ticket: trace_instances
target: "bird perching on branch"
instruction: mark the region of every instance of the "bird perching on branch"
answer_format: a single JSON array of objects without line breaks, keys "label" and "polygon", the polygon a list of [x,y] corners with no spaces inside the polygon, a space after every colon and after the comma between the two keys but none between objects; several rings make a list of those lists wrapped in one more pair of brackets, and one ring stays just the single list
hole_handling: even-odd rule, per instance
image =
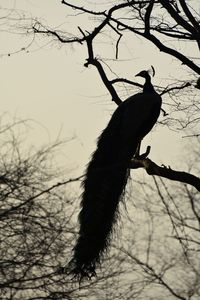
[{"label": "bird perching on branch", "polygon": [[131,159],[136,155],[137,149],[141,141],[150,131],[156,122],[159,116],[161,107],[161,98],[156,92],[151,82],[151,77],[148,71],[142,71],[136,75],[144,78],[145,82],[142,93],[138,93],[130,97],[121,104],[114,112],[107,126],[98,139],[97,148],[92,157],[87,168],[85,178],[83,182],[83,191],[81,205],[81,210],[79,216],[80,229],[78,239],[74,248],[74,252],[73,257],[68,266],[69,272],[81,280],[85,277],[90,278],[96,274],[96,267],[101,261],[103,255],[108,248],[112,232],[118,213],[118,205],[126,185],[128,177],[128,171]]}]

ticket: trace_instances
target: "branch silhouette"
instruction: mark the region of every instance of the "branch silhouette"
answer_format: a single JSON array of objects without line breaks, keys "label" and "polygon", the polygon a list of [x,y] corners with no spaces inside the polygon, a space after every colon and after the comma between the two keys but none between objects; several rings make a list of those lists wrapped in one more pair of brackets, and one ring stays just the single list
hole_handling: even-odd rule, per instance
[{"label": "branch silhouette", "polygon": [[176,181],[188,184],[194,187],[199,191],[200,191],[200,178],[196,176],[186,172],[173,170],[169,167],[164,166],[160,166],[148,158],[140,159],[134,159],[136,158],[132,159],[130,165],[130,169],[144,168],[149,175],[154,175],[169,179],[169,180]]}]

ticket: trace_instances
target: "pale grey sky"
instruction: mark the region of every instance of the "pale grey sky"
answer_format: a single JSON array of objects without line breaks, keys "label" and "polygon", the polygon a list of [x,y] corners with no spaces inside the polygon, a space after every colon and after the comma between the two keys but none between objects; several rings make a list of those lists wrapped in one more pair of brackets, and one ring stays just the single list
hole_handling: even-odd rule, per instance
[{"label": "pale grey sky", "polygon": [[[64,156],[66,167],[70,167],[76,170],[74,174],[80,174],[88,161],[90,154],[95,148],[96,139],[107,123],[111,114],[116,106],[113,104],[94,67],[84,68],[83,64],[87,55],[85,47],[77,44],[73,49],[68,45],[60,47],[58,43],[52,44],[38,50],[28,53],[22,52],[8,56],[3,54],[0,59],[1,105],[1,113],[8,112],[21,118],[32,118],[39,124],[33,124],[28,141],[36,146],[55,139],[61,130],[61,139],[75,137],[65,146]],[[156,70],[156,76],[154,82],[158,84],[164,84],[165,79],[180,71],[181,67],[177,64],[167,55],[162,55],[148,43],[146,47],[140,39],[132,40],[123,40],[123,46],[119,57],[128,61],[114,68],[121,77],[128,75],[130,79],[134,79],[134,74],[153,65]],[[144,145],[152,145],[150,157],[157,162],[173,166],[183,147],[181,135],[159,125],[145,138]],[[65,8],[59,1],[36,0],[24,1],[4,1],[0,0],[1,7],[15,7],[31,12],[32,16],[38,16],[49,23],[57,25],[58,23],[67,22],[68,32],[76,26],[71,22],[72,18],[68,19]],[[23,47],[28,38],[11,34],[7,32],[0,32],[1,45],[0,54],[11,53]],[[49,41],[41,36],[40,42],[42,46]],[[106,49],[104,44],[98,43],[99,51]],[[107,56],[111,55],[114,47],[108,47]],[[123,92],[124,98],[129,95],[125,88]],[[142,84],[142,79],[136,79]],[[85,21],[83,20],[82,27]]]}]

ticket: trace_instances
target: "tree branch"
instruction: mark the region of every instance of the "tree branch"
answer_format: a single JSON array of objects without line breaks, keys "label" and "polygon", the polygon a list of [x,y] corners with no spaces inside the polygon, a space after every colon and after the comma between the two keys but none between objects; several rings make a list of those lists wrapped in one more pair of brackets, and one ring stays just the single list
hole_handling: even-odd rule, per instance
[{"label": "tree branch", "polygon": [[[94,32],[87,36],[87,37],[85,36],[86,41],[88,50],[88,58],[86,64],[85,62],[85,67],[88,67],[89,63],[90,64],[94,65],[97,69],[103,82],[105,86],[109,92],[112,98],[112,102],[113,101],[118,105],[120,105],[122,102],[112,84],[109,80],[101,64],[94,56],[93,49],[93,40],[97,33],[98,32],[100,31],[100,28],[95,28]],[[102,28],[102,23],[101,26]]]},{"label": "tree branch", "polygon": [[155,175],[169,179],[174,181],[178,181],[184,183],[189,184],[193,186],[199,191],[200,191],[200,178],[197,177],[189,173],[178,171],[172,170],[169,166],[168,168],[164,166],[162,167],[159,166],[148,158],[144,158],[146,159],[132,159],[130,166],[130,169],[144,168],[149,175]]},{"label": "tree branch", "polygon": [[24,206],[29,202],[30,202],[38,198],[44,194],[48,193],[56,188],[61,187],[59,186],[68,185],[66,184],[71,183],[79,181],[84,175],[82,175],[76,178],[67,180],[63,182],[59,182],[44,190],[34,195],[23,202],[22,202],[19,204],[1,212],[0,213],[0,218],[2,218]]},{"label": "tree branch", "polygon": [[182,64],[186,65],[198,74],[200,75],[200,67],[199,67],[191,60],[181,53],[176,50],[173,49],[164,45],[158,38],[151,34],[150,34],[143,36],[153,43],[159,48],[159,50],[177,58],[178,60],[182,62]]},{"label": "tree branch", "polygon": [[123,78],[116,78],[112,80],[109,82],[113,84],[118,83],[126,83],[131,85],[136,86],[140,88],[143,88],[143,85],[136,82],[134,82],[130,80]]},{"label": "tree branch", "polygon": [[[69,37],[65,38],[61,36],[61,32],[60,34],[56,31],[55,31],[48,29],[47,29],[41,24],[37,21],[33,27],[32,28],[35,34],[36,33],[50,35],[54,36],[55,37],[62,43],[78,43],[82,44],[85,40],[85,37],[81,38],[76,37],[70,38]],[[41,26],[44,29],[40,29]]]},{"label": "tree branch", "polygon": [[123,102],[122,101],[119,97],[117,93],[111,83],[108,79],[104,70],[100,62],[95,58],[90,58],[90,56],[87,60],[87,63],[85,65],[86,67],[90,64],[94,65],[97,69],[103,82],[105,86],[109,92],[112,98],[112,102],[113,101],[118,105],[119,105]]},{"label": "tree branch", "polygon": [[191,84],[190,82],[187,82],[179,86],[167,87],[160,93],[161,96],[167,93],[170,93],[171,91],[178,90],[178,91],[188,87],[192,85]]},{"label": "tree branch", "polygon": [[149,3],[148,7],[146,9],[145,17],[144,22],[145,26],[144,30],[145,28],[145,32],[146,34],[150,33],[150,27],[151,29],[150,23],[150,19],[153,8],[154,2],[154,0],[151,0]]},{"label": "tree branch", "polygon": [[150,33],[144,33],[137,30],[133,27],[126,24],[119,20],[112,17],[111,16],[111,20],[116,23],[117,27],[119,28],[126,29],[132,32],[145,38],[153,43],[159,50],[176,58],[185,65],[186,65],[195,72],[200,75],[200,67],[199,67],[191,60],[181,53],[176,50],[165,45],[160,41],[157,37]]},{"label": "tree branch", "polygon": [[97,12],[89,10],[84,7],[76,6],[78,5],[72,4],[71,3],[64,1],[66,0],[62,0],[61,3],[73,9],[82,11],[83,12],[94,15],[104,15],[105,13],[105,11],[101,12]]},{"label": "tree branch", "polygon": [[194,17],[190,11],[185,1],[186,0],[179,0],[180,3],[183,10],[185,14],[188,18],[189,20],[193,25],[197,31],[198,32],[200,32],[200,26],[199,24]]},{"label": "tree branch", "polygon": [[192,34],[196,34],[196,31],[193,26],[186,21],[183,17],[181,17],[170,3],[169,0],[160,0],[160,2],[162,5],[168,12],[175,21],[186,30],[192,33]]},{"label": "tree branch", "polygon": [[194,17],[190,11],[185,1],[186,0],[179,0],[180,3],[184,12],[185,12],[185,14],[189,20],[193,25],[196,32],[196,33],[193,34],[195,39],[196,39],[199,49],[200,49],[200,26],[199,24]]}]

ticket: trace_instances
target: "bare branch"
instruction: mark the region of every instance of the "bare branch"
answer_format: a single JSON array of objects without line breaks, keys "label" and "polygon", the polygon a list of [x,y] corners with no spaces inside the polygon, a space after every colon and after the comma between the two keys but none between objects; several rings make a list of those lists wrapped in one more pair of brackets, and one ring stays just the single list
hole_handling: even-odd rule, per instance
[{"label": "bare branch", "polygon": [[185,172],[172,170],[170,167],[161,167],[146,157],[145,159],[132,159],[130,166],[131,169],[144,168],[149,175],[155,175],[169,179],[174,181],[178,181],[184,183],[189,184],[193,186],[199,191],[200,191],[200,178],[197,177],[191,174]]},{"label": "bare branch", "polygon": [[[85,40],[85,37],[81,38],[75,37],[71,38],[67,37],[62,37],[62,34],[52,30],[44,28],[44,26],[37,22],[36,22],[34,26],[32,28],[34,32],[34,33],[50,35],[54,36],[62,43],[78,43],[82,44]],[[41,28],[42,26],[42,30]]]},{"label": "bare branch", "polygon": [[180,4],[181,4],[182,8],[189,20],[193,25],[197,32],[200,33],[200,26],[198,22],[193,15],[189,9],[187,4],[186,4],[185,0],[179,0]]},{"label": "bare branch", "polygon": [[160,2],[163,6],[168,12],[175,21],[184,28],[188,31],[192,33],[190,34],[196,34],[196,31],[192,25],[191,25],[185,20],[180,16],[172,5],[171,3],[170,5],[170,1],[166,0],[160,0]]},{"label": "bare branch", "polygon": [[111,84],[120,83],[126,83],[131,85],[136,86],[140,88],[143,88],[143,85],[136,82],[134,82],[130,80],[123,78],[116,78],[110,81]]},{"label": "bare branch", "polygon": [[[23,206],[28,205],[26,204],[38,198],[44,194],[48,193],[56,188],[61,187],[59,186],[68,185],[66,184],[71,183],[79,181],[84,175],[82,175],[76,178],[67,180],[63,182],[59,182],[44,190],[43,190],[40,192],[29,198],[25,201],[24,201],[18,205],[14,206],[11,207],[11,208],[0,213],[0,218],[2,218],[13,212],[17,210]],[[5,183],[5,178],[4,181],[3,183]]]},{"label": "bare branch", "polygon": [[144,21],[145,29],[145,34],[149,34],[150,32],[150,27],[151,29],[150,23],[150,19],[153,8],[154,2],[154,0],[151,0],[149,3],[148,7],[146,9],[145,17]]},{"label": "bare branch", "polygon": [[105,11],[101,12],[97,12],[89,10],[84,7],[81,7],[70,3],[65,1],[66,0],[62,0],[61,3],[73,9],[78,10],[82,12],[94,15],[105,15]]},{"label": "bare branch", "polygon": [[170,91],[181,90],[190,86],[191,86],[191,83],[189,82],[187,82],[179,86],[169,87],[170,88],[166,87],[160,94],[161,96],[167,93],[168,93],[172,92]]},{"label": "bare branch", "polygon": [[118,20],[111,17],[112,21],[116,23],[117,27],[120,28],[126,29],[138,35],[142,36],[150,41],[157,46],[159,50],[170,55],[175,57],[185,65],[187,65],[187,66],[198,74],[200,74],[200,67],[198,67],[195,63],[180,52],[179,52],[176,50],[167,46],[158,39],[155,35],[148,33],[143,33],[128,25]]}]

